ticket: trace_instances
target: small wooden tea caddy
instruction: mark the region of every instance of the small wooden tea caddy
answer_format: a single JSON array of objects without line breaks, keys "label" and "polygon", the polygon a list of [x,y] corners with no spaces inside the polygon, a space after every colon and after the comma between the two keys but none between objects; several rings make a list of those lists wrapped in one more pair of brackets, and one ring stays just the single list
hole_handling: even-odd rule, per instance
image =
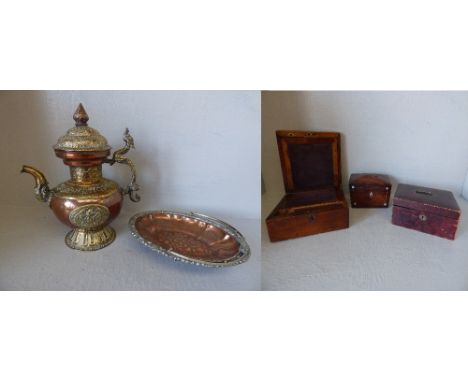
[{"label": "small wooden tea caddy", "polygon": [[276,132],[278,146],[286,194],[266,219],[269,236],[272,242],[322,233],[349,227],[349,209],[343,194],[341,181],[340,146],[340,133],[327,132],[293,131],[283,130]]},{"label": "small wooden tea caddy", "polygon": [[351,204],[352,208],[386,208],[389,206],[389,202],[391,190],[391,183],[389,177],[386,175],[381,174],[360,173],[356,174],[351,174],[349,181],[349,185]]}]

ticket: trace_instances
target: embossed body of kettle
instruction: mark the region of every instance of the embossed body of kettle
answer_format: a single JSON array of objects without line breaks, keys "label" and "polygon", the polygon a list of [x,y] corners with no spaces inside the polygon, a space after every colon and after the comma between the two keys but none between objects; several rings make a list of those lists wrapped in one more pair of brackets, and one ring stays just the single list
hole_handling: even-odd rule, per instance
[{"label": "embossed body of kettle", "polygon": [[[64,182],[51,189],[43,173],[31,166],[24,165],[21,171],[29,174],[33,176],[36,184],[34,190],[35,197],[40,201],[48,203],[50,207],[58,219],[63,223],[71,227],[76,228],[86,227],[89,228],[95,228],[109,223],[117,217],[121,209],[123,202],[124,190],[116,183],[103,177],[96,179],[91,183],[87,182],[83,182],[83,173],[96,172],[95,168],[88,169],[75,167],[71,170],[72,174],[71,179]],[[80,215],[79,211],[83,211]]]}]

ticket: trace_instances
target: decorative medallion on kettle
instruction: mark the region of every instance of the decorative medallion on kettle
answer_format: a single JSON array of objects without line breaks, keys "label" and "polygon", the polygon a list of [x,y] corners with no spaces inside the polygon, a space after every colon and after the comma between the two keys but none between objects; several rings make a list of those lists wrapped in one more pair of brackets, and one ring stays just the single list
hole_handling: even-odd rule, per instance
[{"label": "decorative medallion on kettle", "polygon": [[[137,202],[141,199],[137,193],[139,187],[136,182],[136,171],[133,162],[124,156],[134,145],[133,138],[126,129],[124,135],[125,146],[115,152],[109,157],[111,148],[104,137],[95,129],[87,125],[89,118],[81,103],[73,115],[76,125],[67,131],[65,135],[59,138],[54,148],[56,156],[62,159],[65,165],[70,166],[70,179],[50,189],[45,176],[38,170],[30,166],[23,166],[22,171],[31,174],[36,180],[35,195],[38,200],[48,203],[56,216],[61,222],[73,228],[65,237],[65,243],[71,248],[86,251],[98,250],[112,243],[116,235],[114,230],[108,224],[117,217],[121,209],[124,195],[128,195],[133,202]],[[128,186],[123,189],[116,183],[102,176],[102,163],[110,164],[123,163],[130,167],[132,177]]]}]

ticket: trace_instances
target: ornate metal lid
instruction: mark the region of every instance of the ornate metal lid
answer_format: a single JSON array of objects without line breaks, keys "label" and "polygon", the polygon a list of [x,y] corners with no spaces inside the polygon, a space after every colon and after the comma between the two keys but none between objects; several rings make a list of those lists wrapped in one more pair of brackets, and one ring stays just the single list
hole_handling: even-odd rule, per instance
[{"label": "ornate metal lid", "polygon": [[82,104],[80,103],[75,112],[72,118],[75,120],[76,126],[68,130],[66,134],[59,138],[57,144],[52,147],[56,150],[73,151],[102,151],[109,150],[110,148],[105,137],[104,137],[95,129],[86,125],[89,118]]}]

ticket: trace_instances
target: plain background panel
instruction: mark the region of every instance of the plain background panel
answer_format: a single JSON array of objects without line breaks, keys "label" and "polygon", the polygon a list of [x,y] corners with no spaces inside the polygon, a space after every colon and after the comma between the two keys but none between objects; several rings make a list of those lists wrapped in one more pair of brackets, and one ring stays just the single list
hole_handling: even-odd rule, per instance
[{"label": "plain background panel", "polygon": [[437,188],[449,189],[460,195],[468,166],[468,92],[459,92],[369,91],[365,92],[343,91],[313,91],[311,92],[262,92],[262,172],[267,192],[274,193],[280,197],[284,190],[281,170],[276,142],[275,130],[290,129],[340,132],[342,141],[342,180],[345,190],[351,172],[370,172],[385,173],[391,176],[394,182],[409,183]]},{"label": "plain background panel", "polygon": [[[142,199],[139,204],[126,203],[125,208],[136,212],[145,209],[171,208],[244,218],[258,218],[260,213],[259,148],[260,135],[259,126],[259,92],[199,91],[24,91],[13,92],[0,92],[0,113],[3,139],[0,143],[1,160],[0,167],[5,184],[0,199],[2,204],[34,205],[36,201],[32,196],[32,180],[18,172],[23,164],[33,165],[45,174],[52,187],[68,177],[68,169],[55,155],[52,149],[58,138],[74,125],[72,114],[81,101],[90,116],[89,126],[96,128],[106,137],[113,150],[123,146],[122,135],[126,126],[135,139],[136,150],[132,150],[127,154],[136,164]],[[117,181],[122,185],[128,183],[130,174],[126,166],[103,166],[104,176]]]},{"label": "plain background panel", "polygon": [[[2,140],[0,144],[0,170],[2,174],[0,202],[4,216],[0,229],[0,289],[19,290],[249,290],[260,288],[260,133],[260,92],[256,91],[1,91],[0,106]],[[33,193],[34,181],[30,175],[19,173],[23,164],[32,165],[44,173],[52,188],[69,178],[69,169],[55,154],[52,147],[67,130],[74,126],[73,113],[81,101],[90,117],[88,124],[106,137],[113,151],[123,146],[122,134],[128,126],[136,146],[126,154],[136,165],[141,201],[135,204],[125,197],[121,213],[112,224],[118,233],[116,241],[104,249],[91,253],[70,250],[63,241],[68,228],[57,220],[47,205],[36,200]],[[224,269],[211,269],[182,264],[156,254],[133,238],[127,225],[128,219],[136,212],[159,209],[201,213],[221,219],[234,226],[243,234],[251,248],[252,256],[245,264]],[[125,187],[131,179],[127,165],[103,165],[103,175]]]}]

